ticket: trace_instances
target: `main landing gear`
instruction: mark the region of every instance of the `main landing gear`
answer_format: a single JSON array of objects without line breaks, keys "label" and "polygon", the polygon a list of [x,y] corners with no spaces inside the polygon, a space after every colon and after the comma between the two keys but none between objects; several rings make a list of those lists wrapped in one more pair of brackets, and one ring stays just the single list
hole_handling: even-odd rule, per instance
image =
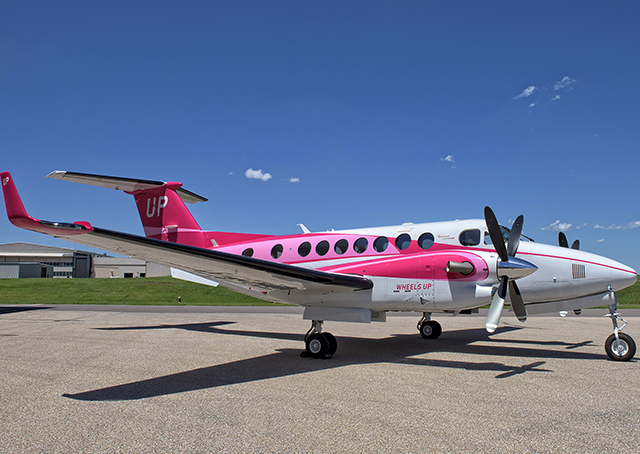
[{"label": "main landing gear", "polygon": [[[620,331],[628,324],[617,311],[618,305],[617,295],[614,292],[614,303],[609,305],[609,312],[606,316],[611,318],[613,325],[614,333],[607,338],[605,342],[605,350],[610,359],[617,361],[628,361],[633,358],[636,352],[636,345],[632,337]],[[617,326],[619,321],[623,323],[622,327]]]},{"label": "main landing gear", "polygon": [[436,321],[431,319],[431,313],[424,312],[422,317],[417,324],[417,328],[423,338],[428,339],[435,339],[439,337],[442,332],[442,328],[440,324]]},{"label": "main landing gear", "polygon": [[305,336],[304,340],[306,346],[305,350],[301,354],[302,357],[326,358],[331,358],[337,349],[337,340],[330,332],[322,332],[323,321],[319,320],[312,320],[312,326]]}]

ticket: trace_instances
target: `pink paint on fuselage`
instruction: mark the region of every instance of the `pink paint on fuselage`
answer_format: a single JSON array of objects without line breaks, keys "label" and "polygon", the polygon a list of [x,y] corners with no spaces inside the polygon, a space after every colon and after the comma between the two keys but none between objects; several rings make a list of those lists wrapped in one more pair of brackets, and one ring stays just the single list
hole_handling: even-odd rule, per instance
[{"label": "pink paint on fuselage", "polygon": [[[378,236],[371,235],[336,233],[334,232],[272,237],[257,241],[249,241],[216,249],[235,254],[241,254],[251,248],[253,258],[289,264],[312,267],[316,269],[338,273],[418,279],[473,281],[485,280],[488,276],[488,266],[480,256],[471,252],[479,248],[434,243],[428,250],[422,250],[414,239],[405,250],[399,250],[395,245],[395,238],[388,237],[387,247],[379,252],[374,249],[373,245]],[[471,275],[465,276],[459,273],[446,273],[445,269],[448,261],[461,262],[467,261],[473,264],[474,270]],[[355,242],[364,238],[367,242],[366,251],[358,252],[354,249]],[[343,254],[336,252],[336,244],[341,240],[346,240],[347,247]],[[322,255],[317,252],[317,245],[326,241],[328,245],[328,251]],[[299,254],[298,249],[304,243],[308,243],[309,254],[303,257]],[[282,249],[281,255],[276,258],[272,257],[272,251],[278,251]]]}]

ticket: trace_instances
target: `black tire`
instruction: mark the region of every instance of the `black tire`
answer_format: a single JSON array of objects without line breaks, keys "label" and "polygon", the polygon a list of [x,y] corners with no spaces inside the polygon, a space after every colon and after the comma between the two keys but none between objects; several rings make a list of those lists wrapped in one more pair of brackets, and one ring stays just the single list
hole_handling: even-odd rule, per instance
[{"label": "black tire", "polygon": [[426,339],[435,339],[440,336],[442,332],[442,327],[437,321],[431,320],[421,324],[419,327],[419,330],[422,337]]},{"label": "black tire", "polygon": [[328,353],[330,347],[328,339],[323,335],[319,333],[313,333],[307,337],[306,342],[306,351],[308,355],[316,358],[320,358],[325,357]]},{"label": "black tire", "polygon": [[336,353],[337,347],[337,341],[334,335],[328,332],[321,333],[327,340],[329,344],[329,349],[328,347],[327,355],[333,356],[332,355]]},{"label": "black tire", "polygon": [[628,361],[633,358],[636,352],[636,345],[632,337],[624,333],[618,333],[619,342],[616,341],[615,334],[610,335],[605,342],[605,350],[610,359],[617,361]]}]

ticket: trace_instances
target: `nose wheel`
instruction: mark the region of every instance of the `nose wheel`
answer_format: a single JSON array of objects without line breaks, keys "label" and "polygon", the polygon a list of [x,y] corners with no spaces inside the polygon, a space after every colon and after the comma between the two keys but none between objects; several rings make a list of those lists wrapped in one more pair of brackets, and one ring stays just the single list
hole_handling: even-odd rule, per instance
[{"label": "nose wheel", "polygon": [[334,335],[328,332],[322,332],[322,327],[323,321],[313,320],[312,325],[310,329],[305,336],[305,350],[301,354],[302,357],[309,357],[326,359],[331,358],[337,349],[337,341]]},{"label": "nose wheel", "polygon": [[[628,324],[617,311],[618,305],[617,297],[614,292],[614,303],[608,306],[610,313],[606,315],[611,318],[615,332],[609,336],[605,342],[605,350],[610,359],[617,361],[628,361],[632,359],[636,352],[636,344],[632,337],[620,331]],[[619,326],[618,322],[622,322],[622,326]]]},{"label": "nose wheel", "polygon": [[610,359],[617,361],[628,361],[634,357],[636,350],[636,345],[632,337],[624,333],[617,333],[617,338],[615,333],[609,336],[605,342],[605,350]]}]

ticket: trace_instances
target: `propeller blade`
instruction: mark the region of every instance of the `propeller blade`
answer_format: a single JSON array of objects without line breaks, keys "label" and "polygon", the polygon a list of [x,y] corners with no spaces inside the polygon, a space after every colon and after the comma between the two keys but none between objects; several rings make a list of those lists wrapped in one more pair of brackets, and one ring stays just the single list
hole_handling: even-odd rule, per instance
[{"label": "propeller blade", "polygon": [[523,214],[517,217],[512,226],[509,236],[507,248],[507,256],[515,256],[518,248],[522,231],[524,219]]},{"label": "propeller blade", "polygon": [[559,246],[562,247],[568,248],[569,247],[566,235],[562,232],[559,232],[558,237]]},{"label": "propeller blade", "polygon": [[570,249],[579,250],[580,245],[580,241],[578,239],[574,241]]},{"label": "propeller blade", "polygon": [[486,322],[486,330],[490,333],[494,332],[499,324],[506,295],[508,283],[508,276],[503,276],[499,287],[492,300]]},{"label": "propeller blade", "polygon": [[511,306],[515,314],[519,321],[525,322],[527,318],[527,314],[525,305],[519,289],[515,281],[511,281],[509,284],[509,288],[511,301]]},{"label": "propeller blade", "polygon": [[487,225],[492,242],[501,260],[505,262],[508,260],[508,256],[507,251],[501,231],[500,227],[497,221],[497,219],[490,207],[486,206],[484,211],[485,217],[485,221]]}]

